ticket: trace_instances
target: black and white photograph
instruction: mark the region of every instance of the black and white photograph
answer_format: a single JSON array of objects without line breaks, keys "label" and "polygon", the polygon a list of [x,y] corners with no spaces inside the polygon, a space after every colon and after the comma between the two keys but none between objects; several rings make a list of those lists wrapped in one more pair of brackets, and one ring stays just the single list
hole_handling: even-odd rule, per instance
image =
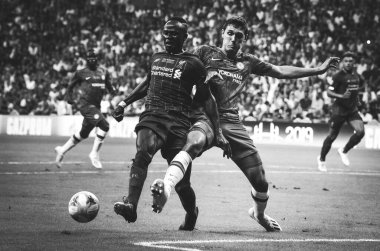
[{"label": "black and white photograph", "polygon": [[310,250],[355,251],[380,250],[380,0],[38,0],[0,0],[0,250],[172,250],[183,251]]}]

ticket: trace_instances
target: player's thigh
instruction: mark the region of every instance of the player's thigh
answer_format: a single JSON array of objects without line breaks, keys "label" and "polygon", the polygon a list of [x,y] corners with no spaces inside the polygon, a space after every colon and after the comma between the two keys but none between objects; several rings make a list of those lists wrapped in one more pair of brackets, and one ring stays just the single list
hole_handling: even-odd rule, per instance
[{"label": "player's thigh", "polygon": [[143,151],[153,155],[162,147],[164,143],[162,138],[154,131],[149,128],[143,127],[137,131],[136,147],[137,151]]},{"label": "player's thigh", "polygon": [[214,138],[214,132],[209,122],[205,120],[198,120],[198,121],[194,123],[190,129],[188,134],[186,143],[183,149],[185,151],[189,152],[192,157],[194,158],[199,154],[204,151],[205,151],[213,146]]},{"label": "player's thigh", "polygon": [[82,126],[81,127],[80,134],[81,138],[86,139],[84,138],[88,138],[88,137],[91,132],[95,127],[95,126],[92,122],[85,118],[83,118]]},{"label": "player's thigh", "polygon": [[86,127],[89,123],[90,124],[95,127],[96,126],[100,123],[99,122],[106,119],[97,107],[93,105],[85,105],[80,108],[80,112],[81,114],[84,118],[84,123],[86,123]]},{"label": "player's thigh", "polygon": [[242,123],[238,122],[232,123],[226,123],[222,122],[221,126],[223,134],[228,141],[230,145],[232,153],[232,160],[238,160],[244,158],[252,154],[257,153],[257,150],[253,142],[245,128]]},{"label": "player's thigh", "polygon": [[330,119],[329,122],[330,127],[330,131],[339,132],[339,131],[345,122],[347,118],[348,117],[337,114],[333,114]]}]

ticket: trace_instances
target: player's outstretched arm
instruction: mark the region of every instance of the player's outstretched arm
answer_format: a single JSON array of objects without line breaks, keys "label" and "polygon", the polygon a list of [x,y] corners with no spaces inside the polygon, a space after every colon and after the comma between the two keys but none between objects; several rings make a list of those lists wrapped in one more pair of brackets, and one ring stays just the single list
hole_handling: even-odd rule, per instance
[{"label": "player's outstretched arm", "polygon": [[317,67],[313,68],[305,68],[285,65],[283,66],[279,66],[273,65],[271,69],[266,75],[276,78],[282,79],[286,79],[299,78],[305,77],[322,74],[326,72],[329,68],[337,68],[340,59],[337,57],[329,57],[324,63]]},{"label": "player's outstretched arm", "polygon": [[115,119],[115,120],[119,122],[123,120],[124,114],[124,108],[131,104],[132,103],[146,96],[149,85],[149,78],[147,78],[135,88],[124,100],[120,102],[116,108],[111,114]]}]

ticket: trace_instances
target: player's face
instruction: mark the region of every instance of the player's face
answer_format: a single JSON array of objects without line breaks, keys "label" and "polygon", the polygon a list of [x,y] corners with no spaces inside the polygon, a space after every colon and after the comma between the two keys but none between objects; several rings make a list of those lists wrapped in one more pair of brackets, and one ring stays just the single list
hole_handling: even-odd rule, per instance
[{"label": "player's face", "polygon": [[87,66],[91,69],[95,69],[97,66],[97,58],[95,57],[88,57],[86,58]]},{"label": "player's face", "polygon": [[167,52],[176,54],[182,52],[183,44],[186,38],[187,38],[187,34],[184,27],[180,22],[176,21],[170,21],[165,24],[162,33],[164,40],[165,47]]},{"label": "player's face", "polygon": [[228,24],[225,30],[222,30],[222,38],[223,40],[222,45],[222,49],[228,54],[232,54],[236,55],[242,46],[245,39],[244,30],[241,29],[231,24]]},{"label": "player's face", "polygon": [[353,69],[355,61],[354,58],[350,57],[344,57],[342,61],[343,69],[349,72],[351,72]]}]

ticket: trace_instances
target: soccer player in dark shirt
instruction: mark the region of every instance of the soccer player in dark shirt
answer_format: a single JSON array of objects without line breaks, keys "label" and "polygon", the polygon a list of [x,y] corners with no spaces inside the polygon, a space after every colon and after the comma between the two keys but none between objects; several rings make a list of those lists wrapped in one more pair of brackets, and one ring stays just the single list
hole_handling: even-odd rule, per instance
[{"label": "soccer player in dark shirt", "polygon": [[[84,117],[80,131],[71,136],[67,142],[62,146],[55,147],[56,157],[56,163],[57,167],[61,167],[64,155],[81,141],[87,138],[92,130],[96,127],[96,135],[92,150],[89,155],[89,157],[94,167],[100,169],[103,167],[99,157],[99,152],[107,133],[109,130],[109,123],[101,112],[100,109],[100,102],[107,89],[109,93],[114,94],[115,90],[110,81],[109,73],[104,69],[98,66],[97,57],[93,50],[89,49],[86,56],[87,67],[81,70],[75,72],[69,84],[66,95],[66,99],[69,104],[73,104],[75,102],[82,116]],[[78,101],[74,101],[74,89],[77,90],[79,97]]]},{"label": "soccer player in dark shirt", "polygon": [[[183,44],[187,37],[187,23],[183,18],[173,17],[166,22],[163,29],[163,34],[166,51],[156,53],[152,56],[150,72],[144,82],[137,86],[125,100],[119,103],[112,115],[117,121],[122,121],[124,108],[133,102],[145,96],[147,97],[145,105],[146,109],[141,115],[135,130],[137,134],[136,145],[137,151],[131,167],[130,174],[128,196],[124,197],[122,202],[115,202],[114,207],[115,213],[121,215],[128,222],[135,222],[137,218],[137,206],[147,174],[147,170],[155,153],[160,149],[162,155],[169,163],[185,144],[187,133],[190,127],[190,115],[192,111],[192,91],[194,84],[197,88],[196,95],[217,127],[218,116],[216,104],[206,83],[206,69],[198,57],[183,50]],[[195,192],[190,188],[193,195]]]},{"label": "soccer player in dark shirt", "polygon": [[[253,207],[249,209],[249,215],[268,231],[280,231],[281,227],[276,221],[264,213],[268,199],[268,185],[261,159],[253,142],[239,118],[237,102],[239,95],[248,82],[250,74],[264,75],[277,78],[299,78],[325,73],[329,67],[335,67],[340,58],[331,57],[318,67],[314,68],[303,68],[291,66],[277,66],[262,61],[253,55],[248,53],[242,53],[240,49],[248,36],[248,29],[246,21],[241,17],[230,17],[224,24],[221,31],[222,35],[222,46],[218,47],[205,45],[201,46],[194,51],[205,65],[209,74],[214,73],[217,77],[212,78],[210,82],[210,88],[212,93],[217,101],[220,118],[220,125],[223,134],[229,142],[232,152],[232,159],[245,175],[252,186],[251,193],[253,200]],[[158,194],[163,198],[154,200],[158,205],[153,206],[162,208],[168,196],[167,187],[175,185],[167,181],[169,176],[174,176],[177,172],[174,171],[176,165],[172,165],[172,170],[168,169],[164,179],[163,189],[158,189],[153,182],[154,193]],[[187,207],[192,209],[196,212],[187,215],[188,230],[193,230],[195,225],[198,213],[198,209],[195,205],[195,200],[187,202]],[[189,160],[178,155],[175,157],[178,168],[188,171],[186,164]],[[193,143],[196,144],[197,139],[193,138]],[[185,176],[182,181],[190,178]]]},{"label": "soccer player in dark shirt", "polygon": [[347,154],[347,152],[360,142],[364,135],[364,123],[358,111],[359,97],[359,92],[363,87],[364,81],[362,77],[355,71],[354,66],[356,55],[352,52],[345,52],[342,58],[342,69],[333,76],[333,82],[327,91],[329,97],[336,98],[331,108],[330,128],[328,135],[324,141],[323,144],[320,155],[317,160],[318,164],[318,169],[321,171],[327,171],[325,160],[326,156],[331,148],[332,144],[336,139],[343,124],[346,122],[351,126],[355,133],[350,138],[346,145],[342,148],[338,148],[338,152],[344,165],[348,167],[350,163]]}]

